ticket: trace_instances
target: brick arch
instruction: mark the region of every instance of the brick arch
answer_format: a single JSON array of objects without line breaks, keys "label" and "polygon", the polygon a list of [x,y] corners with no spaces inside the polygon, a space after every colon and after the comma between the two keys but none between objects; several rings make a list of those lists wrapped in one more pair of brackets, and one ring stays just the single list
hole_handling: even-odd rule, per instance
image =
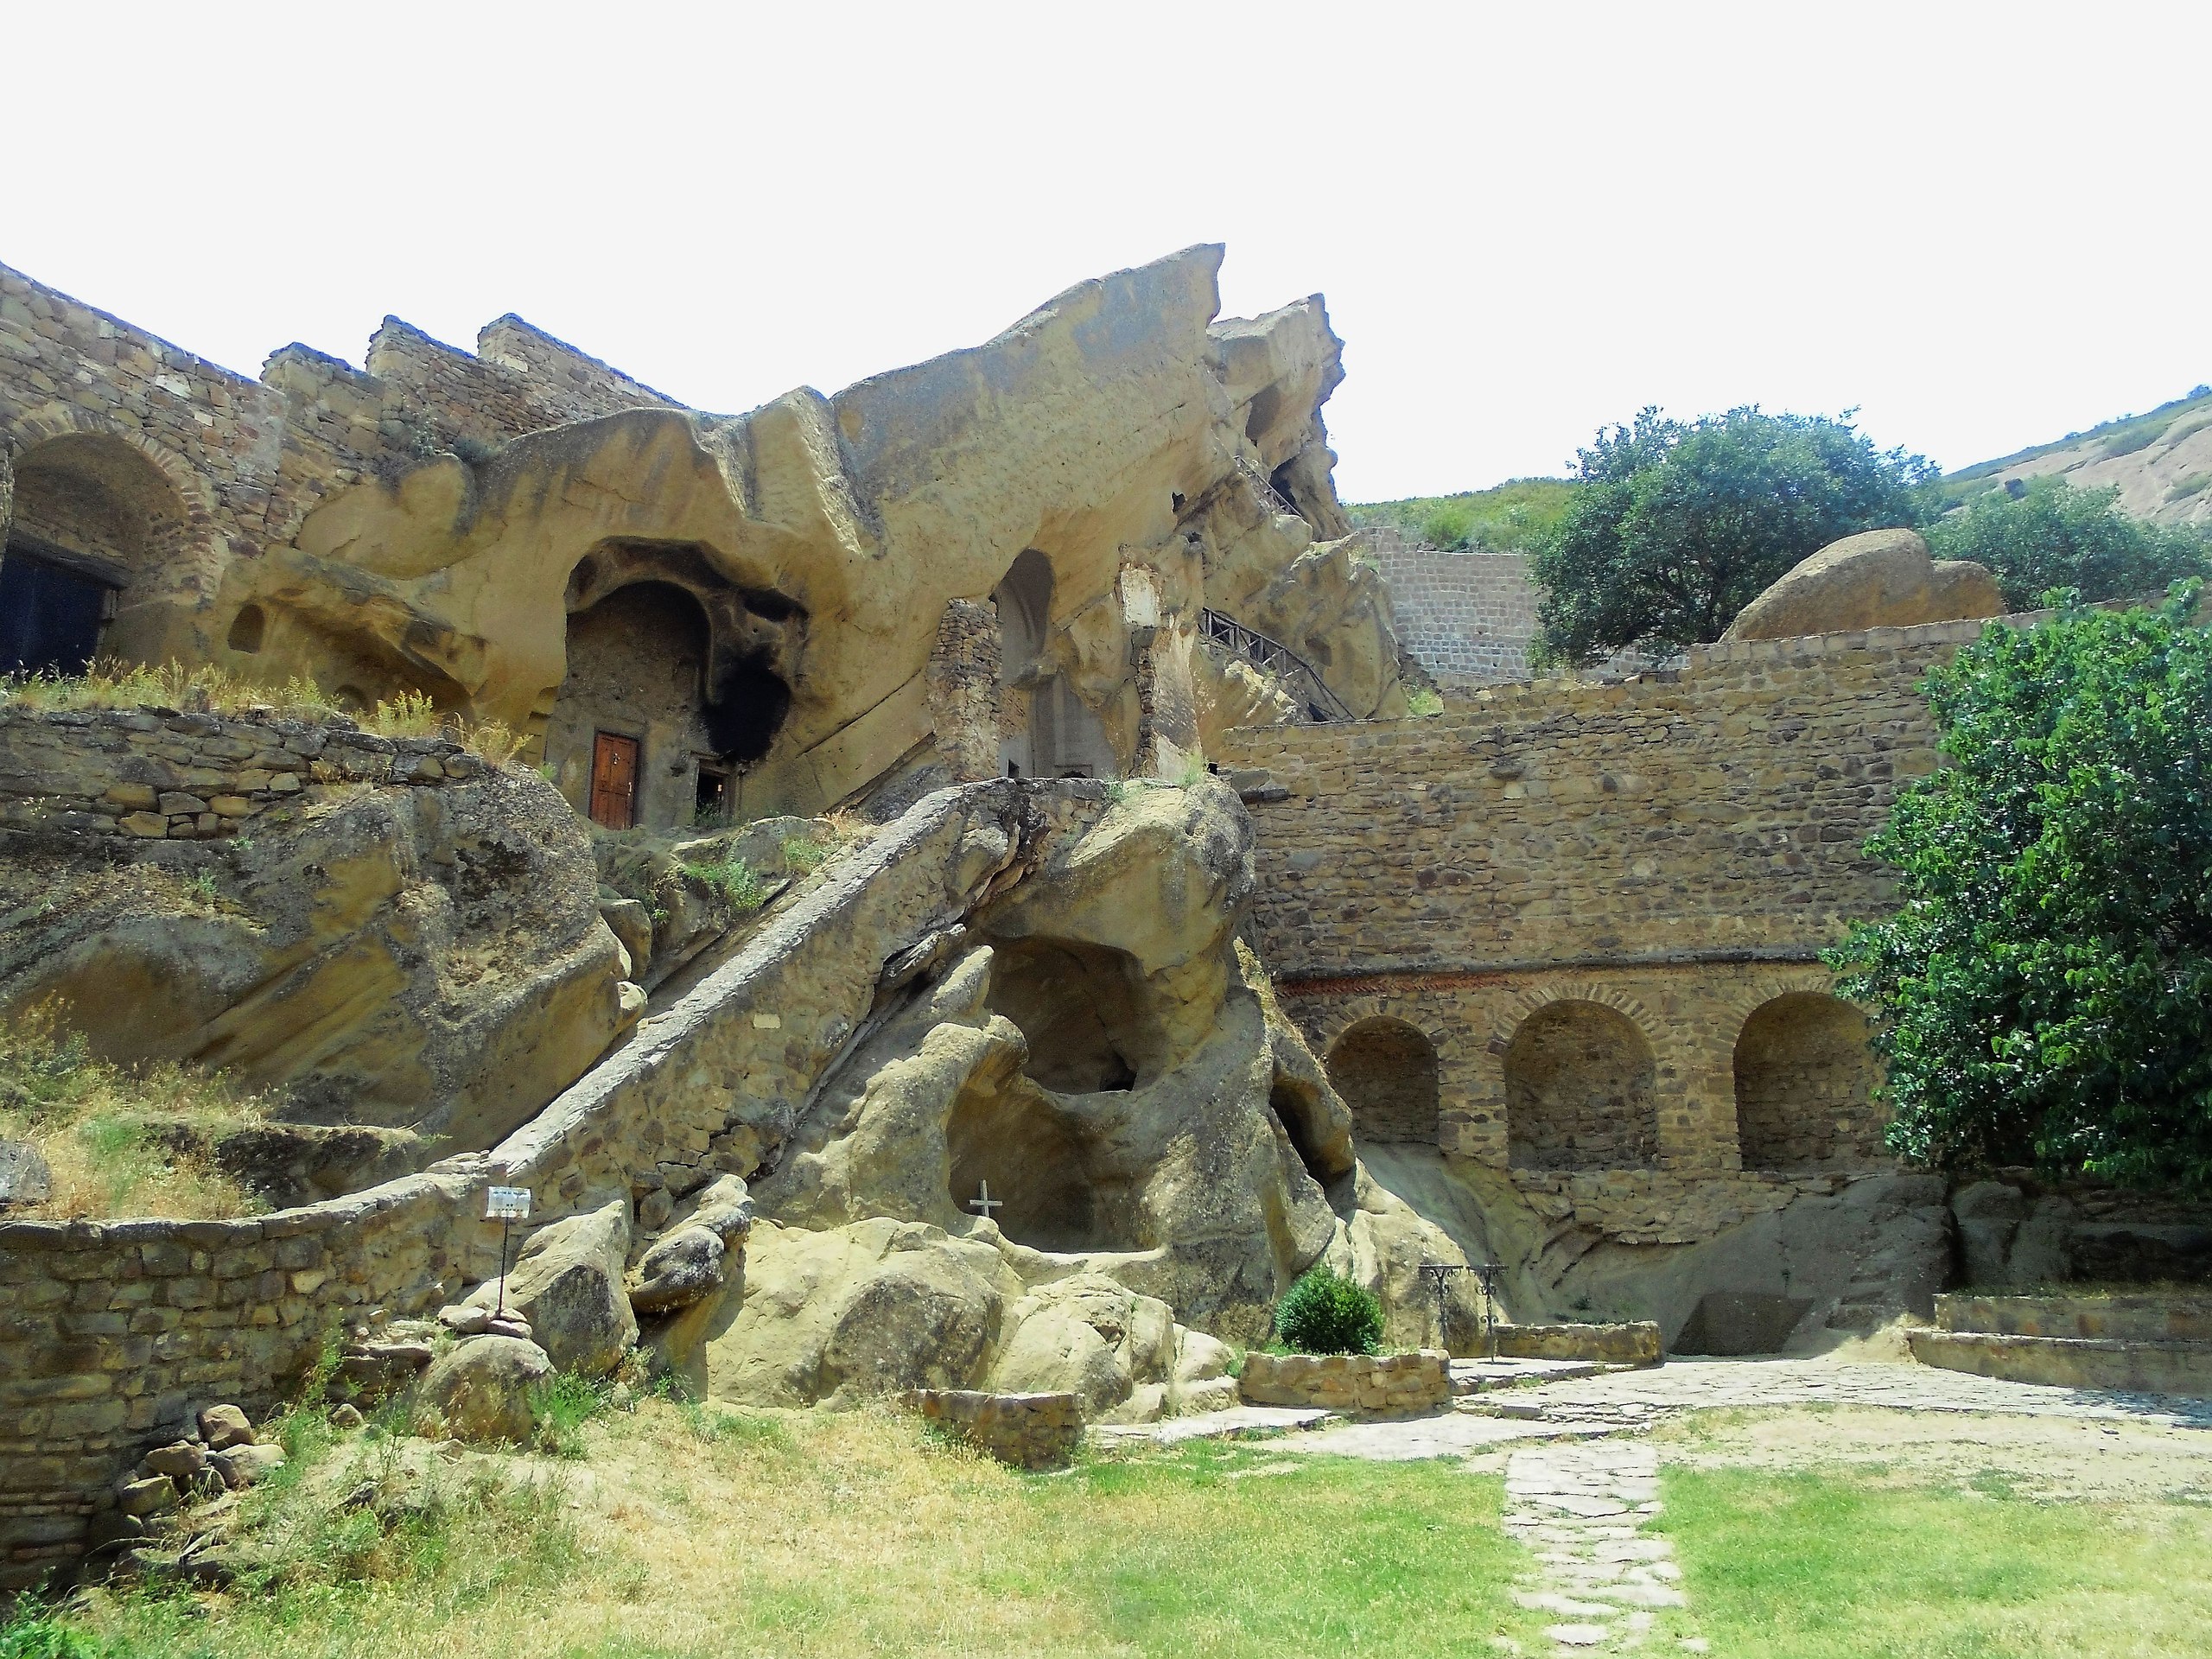
[{"label": "brick arch", "polygon": [[111,437],[130,447],[158,469],[178,494],[187,518],[212,525],[216,505],[212,489],[192,465],[158,441],[97,412],[67,404],[50,404],[21,413],[5,427],[11,461],[19,465],[30,450],[54,438],[83,435]]},{"label": "brick arch", "polygon": [[1880,1066],[1869,1044],[1866,1012],[1823,982],[1782,988],[1754,1006],[1738,1023],[1732,1049],[1732,1090],[1742,1167],[1774,1170],[1873,1166],[1884,1162],[1884,1115],[1872,1096]]},{"label": "brick arch", "polygon": [[1638,997],[1597,980],[1554,980],[1516,988],[1503,1008],[1503,1016],[1490,1041],[1491,1052],[1503,1054],[1529,1018],[1554,1003],[1567,1001],[1594,1003],[1612,1010],[1633,1025],[1647,1047],[1656,1056],[1665,1041],[1665,1026]]},{"label": "brick arch", "polygon": [[1742,1026],[1759,1007],[1778,997],[1800,992],[1837,995],[1834,976],[1825,967],[1808,963],[1770,969],[1737,982],[1728,995],[1718,1002],[1716,1010],[1725,1039],[1732,1046],[1740,1035]]},{"label": "brick arch", "polygon": [[1438,1144],[1440,1127],[1439,1056],[1435,1042],[1420,1026],[1391,1014],[1373,1014],[1344,1025],[1328,1046],[1324,1062],[1332,1084],[1351,1110],[1355,1138],[1364,1142]]}]

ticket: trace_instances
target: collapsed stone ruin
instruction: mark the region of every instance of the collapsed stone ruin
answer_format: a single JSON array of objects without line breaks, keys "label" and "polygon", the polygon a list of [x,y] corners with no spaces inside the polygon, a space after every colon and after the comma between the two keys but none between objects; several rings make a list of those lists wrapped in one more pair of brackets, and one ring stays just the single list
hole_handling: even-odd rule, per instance
[{"label": "collapsed stone ruin", "polygon": [[[1800,634],[1729,641],[1622,683],[1503,686],[1414,720],[1389,588],[1335,499],[1322,409],[1342,370],[1319,296],[1250,321],[1218,321],[1213,247],[1077,286],[990,342],[825,397],[805,388],[736,417],[691,411],[511,316],[461,353],[388,319],[359,369],[294,345],[248,381],[0,269],[0,667],[67,674],[104,658],[214,669],[266,690],[219,707],[0,705],[0,1018],[52,1009],[105,1058],[217,1065],[272,1101],[266,1120],[212,1148],[266,1208],[213,1220],[75,1218],[20,1208],[0,1230],[0,1583],[72,1561],[140,1461],[221,1402],[259,1412],[284,1396],[336,1329],[362,1388],[410,1382],[460,1421],[499,1421],[493,1374],[646,1360],[709,1395],[763,1405],[842,1404],[912,1389],[1072,1397],[1084,1421],[1136,1421],[1234,1399],[1229,1344],[1260,1341],[1283,1289],[1324,1261],[1379,1291],[1393,1347],[1440,1339],[1424,1264],[1499,1261],[1512,1319],[1655,1319],[1670,1344],[1735,1352],[1925,1313],[1957,1271],[1953,1195],[1885,1157],[1863,1013],[1838,999],[1817,953],[1891,893],[1859,848],[1902,782],[1936,762],[1918,676],[1979,628],[1974,585],[1891,543],[1768,606]],[[2080,1246],[2194,1261],[2196,1224],[2037,1192],[2027,1274]],[[491,1186],[528,1187],[534,1207],[504,1281]],[[411,735],[376,729],[407,698],[458,723]],[[1471,1341],[1477,1306],[1459,1280],[1442,1339]],[[481,753],[489,721],[520,742],[512,761]]]}]

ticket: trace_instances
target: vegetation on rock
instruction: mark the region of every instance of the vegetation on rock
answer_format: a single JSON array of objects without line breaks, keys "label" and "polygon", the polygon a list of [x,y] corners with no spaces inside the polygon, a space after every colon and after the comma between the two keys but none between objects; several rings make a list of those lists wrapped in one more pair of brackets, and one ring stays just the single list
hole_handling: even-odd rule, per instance
[{"label": "vegetation on rock", "polygon": [[1531,569],[1543,591],[1535,650],[1549,662],[1578,665],[1630,649],[1654,657],[1719,639],[1738,612],[1807,556],[1841,537],[1871,529],[1912,524],[1919,515],[1913,491],[1936,476],[1926,460],[1899,449],[1878,450],[1847,418],[1768,414],[1751,405],[1685,423],[1649,407],[1579,452],[1579,487],[1552,533],[1535,543]]},{"label": "vegetation on rock", "polygon": [[1551,531],[1565,512],[1575,488],[1569,480],[1531,478],[1510,480],[1486,490],[1345,506],[1346,513],[1355,525],[1395,525],[1445,550],[1525,550]]},{"label": "vegetation on rock", "polygon": [[1292,1351],[1311,1354],[1375,1354],[1382,1336],[1383,1318],[1381,1302],[1372,1292],[1325,1267],[1315,1267],[1296,1281],[1280,1300],[1274,1316],[1275,1338]]},{"label": "vegetation on rock", "polygon": [[1898,867],[1903,907],[1888,919],[1864,924],[1829,958],[1845,992],[1878,1010],[1875,1046],[1886,1059],[1893,1150],[1946,1169],[2024,1163],[2130,1183],[2212,1192],[2212,634],[2191,624],[2196,584],[2183,584],[2162,607],[2111,613],[2074,609],[2033,630],[1992,628],[1925,683],[1949,765],[1905,789],[1866,851]]},{"label": "vegetation on rock", "polygon": [[176,1064],[123,1068],[92,1058],[81,1032],[63,1037],[49,1009],[0,1025],[0,1140],[23,1141],[39,1148],[51,1173],[52,1196],[10,1213],[69,1219],[144,1214],[191,1219],[242,1215],[259,1207],[247,1192],[216,1165],[211,1149],[222,1135],[260,1120],[263,1103],[215,1076]]},{"label": "vegetation on rock", "polygon": [[2056,479],[2035,479],[2017,495],[2000,491],[1984,494],[1927,528],[1926,537],[1934,557],[1980,563],[1996,575],[2012,610],[2028,610],[2047,589],[2072,588],[2086,602],[2162,593],[2173,581],[2212,573],[2212,534],[2194,528],[2159,525],[2131,517],[2119,510],[2117,489],[2082,489]]}]

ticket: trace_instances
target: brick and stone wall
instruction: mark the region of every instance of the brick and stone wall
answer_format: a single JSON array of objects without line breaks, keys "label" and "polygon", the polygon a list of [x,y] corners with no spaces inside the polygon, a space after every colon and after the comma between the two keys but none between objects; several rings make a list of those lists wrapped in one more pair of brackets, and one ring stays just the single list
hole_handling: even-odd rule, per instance
[{"label": "brick and stone wall", "polygon": [[[1236,730],[1224,741],[1223,762],[1267,776],[1251,790],[1261,880],[1254,924],[1285,1006],[1324,1053],[1361,1020],[1398,1019],[1423,1033],[1437,1055],[1440,1141],[1447,1150],[1506,1169],[1522,1192],[1620,1238],[1646,1242],[1699,1236],[1795,1196],[1809,1165],[1862,1167],[1881,1157],[1865,1070],[1837,1065],[1833,983],[1817,953],[1893,899],[1891,876],[1860,851],[1903,782],[1936,765],[1934,727],[1916,683],[1984,624],[1967,622],[1702,648],[1682,670],[1606,685],[1544,682],[1487,690],[1428,720]],[[1738,1117],[1738,1043],[1755,1014],[1785,997],[1792,1017],[1768,1016],[1745,1054],[1756,1128],[1748,1169]]]}]

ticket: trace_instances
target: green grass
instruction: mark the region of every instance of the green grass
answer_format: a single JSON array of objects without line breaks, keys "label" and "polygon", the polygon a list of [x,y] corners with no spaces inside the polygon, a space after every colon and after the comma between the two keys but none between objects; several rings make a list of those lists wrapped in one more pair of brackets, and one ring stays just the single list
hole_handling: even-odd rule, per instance
[{"label": "green grass", "polygon": [[1790,1659],[2196,1659],[2212,1649],[2212,1510],[2175,1503],[2044,1503],[2012,1496],[2012,1484],[1997,1475],[1968,1482],[1968,1491],[1891,1486],[1865,1473],[1669,1470],[1662,1484],[1666,1510],[1656,1525],[1674,1540],[1694,1624],[1719,1653]]},{"label": "green grass", "polygon": [[682,867],[684,874],[705,886],[712,894],[735,911],[749,911],[759,907],[766,899],[768,889],[760,877],[743,859],[730,859],[717,862],[704,863],[685,862]]},{"label": "green grass", "polygon": [[1524,550],[1551,527],[1565,511],[1575,486],[1568,480],[1523,478],[1479,492],[1369,504],[1347,504],[1346,512],[1355,525],[1394,524],[1436,545],[1450,549],[1483,548],[1491,550]]}]

